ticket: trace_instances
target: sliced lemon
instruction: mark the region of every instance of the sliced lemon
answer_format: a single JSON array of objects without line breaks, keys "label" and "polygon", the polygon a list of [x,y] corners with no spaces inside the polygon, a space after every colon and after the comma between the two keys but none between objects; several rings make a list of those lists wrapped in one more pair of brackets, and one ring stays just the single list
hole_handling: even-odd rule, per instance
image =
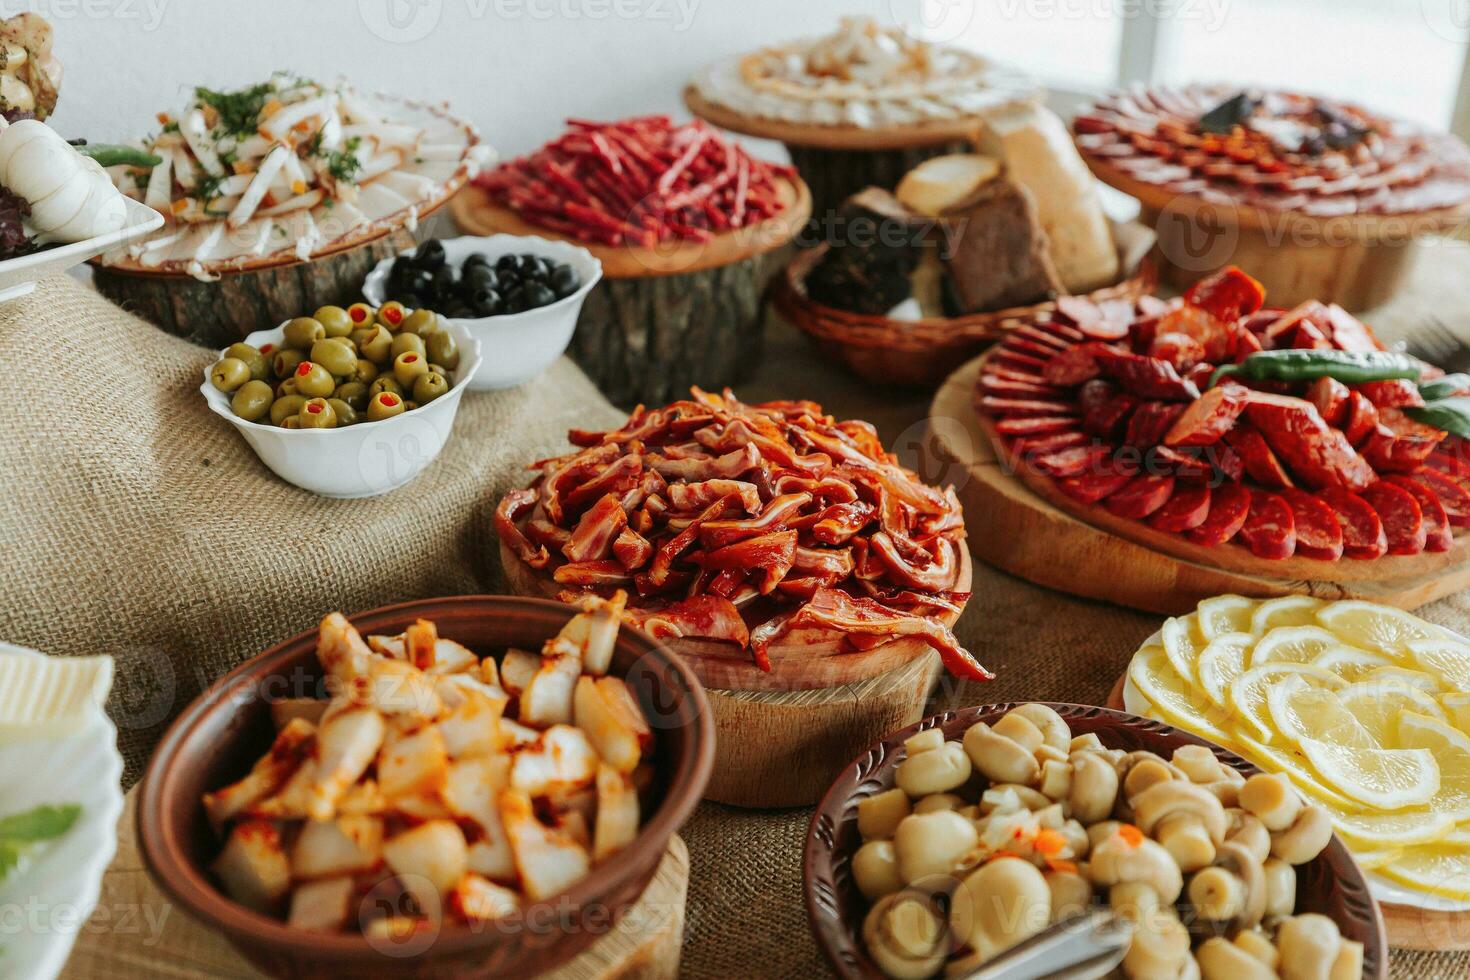
[{"label": "sliced lemon", "polygon": [[1221,712],[1206,704],[1197,704],[1197,697],[1186,682],[1180,677],[1163,651],[1146,648],[1135,655],[1129,666],[1127,676],[1141,696],[1154,707],[1163,721],[1230,748],[1235,740],[1227,731],[1228,720]]},{"label": "sliced lemon", "polygon": [[1302,738],[1298,743],[1307,760],[1323,782],[1333,789],[1365,805],[1385,810],[1394,810],[1427,805],[1440,789],[1439,769],[1433,754],[1427,749],[1380,749]]},{"label": "sliced lemon", "polygon": [[1445,846],[1453,846],[1470,848],[1470,824],[1463,821],[1436,841]]},{"label": "sliced lemon", "polygon": [[1311,662],[1313,665],[1332,672],[1349,682],[1359,681],[1370,672],[1381,667],[1393,665],[1394,661],[1378,653],[1363,650],[1345,645],[1339,645],[1320,654]]},{"label": "sliced lemon", "polygon": [[1363,811],[1364,805],[1348,798],[1324,785],[1311,769],[1302,755],[1296,751],[1264,744],[1243,733],[1238,733],[1236,751],[1263,770],[1285,774],[1299,790],[1327,806],[1334,816]]},{"label": "sliced lemon", "polygon": [[1436,627],[1400,609],[1357,600],[1346,600],[1330,604],[1318,611],[1317,618],[1321,624],[1336,633],[1347,643],[1378,651],[1397,660],[1404,656],[1409,640],[1441,639],[1445,634]]},{"label": "sliced lemon", "polygon": [[1404,712],[1415,712],[1448,722],[1446,712],[1431,696],[1416,687],[1396,679],[1365,680],[1348,686],[1336,694],[1340,704],[1384,747],[1398,747],[1398,730],[1399,716]]},{"label": "sliced lemon", "polygon": [[1404,847],[1443,840],[1456,826],[1454,819],[1448,815],[1427,810],[1386,813],[1375,812],[1361,813],[1333,813],[1333,826],[1353,848],[1356,857],[1360,855],[1360,849],[1367,850],[1394,847]]},{"label": "sliced lemon", "polygon": [[1456,821],[1470,819],[1470,736],[1441,719],[1409,711],[1398,718],[1398,744],[1404,748],[1432,752],[1440,772],[1439,789],[1428,805],[1432,811],[1448,815]]},{"label": "sliced lemon", "polygon": [[1259,638],[1250,657],[1249,666],[1255,667],[1270,663],[1309,663],[1325,652],[1343,644],[1336,635],[1318,626],[1299,626],[1295,627],[1279,627],[1269,631]]},{"label": "sliced lemon", "polygon": [[1207,642],[1198,634],[1196,617],[1192,615],[1184,617],[1174,617],[1165,621],[1159,633],[1170,664],[1178,675],[1191,685],[1195,683],[1197,658]]},{"label": "sliced lemon", "polygon": [[1309,596],[1293,595],[1261,602],[1253,612],[1249,628],[1254,635],[1261,636],[1273,628],[1312,625],[1317,624],[1316,613],[1324,605],[1322,601]]},{"label": "sliced lemon", "polygon": [[1460,901],[1470,901],[1470,850],[1438,843],[1408,848],[1396,861],[1377,869],[1378,873],[1409,888]]},{"label": "sliced lemon", "polygon": [[1288,744],[1298,744],[1303,739],[1326,740],[1336,744],[1374,750],[1383,747],[1339,701],[1335,692],[1324,688],[1310,686],[1299,674],[1285,677],[1267,690],[1268,712],[1276,730]]},{"label": "sliced lemon", "polygon": [[1228,594],[1204,600],[1197,606],[1198,630],[1205,640],[1211,640],[1228,633],[1249,631],[1257,605],[1257,601],[1238,595]]},{"label": "sliced lemon", "polygon": [[1245,671],[1246,658],[1255,639],[1250,633],[1233,632],[1219,635],[1208,643],[1197,658],[1198,685],[1216,706],[1228,712],[1231,708],[1228,693],[1230,684]]},{"label": "sliced lemon", "polygon": [[1269,689],[1287,676],[1301,675],[1315,686],[1336,690],[1346,686],[1346,682],[1336,675],[1307,664],[1293,663],[1273,663],[1248,669],[1230,683],[1228,699],[1233,710],[1232,717],[1236,723],[1262,742],[1271,742],[1277,739],[1270,714],[1267,698]]},{"label": "sliced lemon", "polygon": [[1398,861],[1405,853],[1405,848],[1392,846],[1379,849],[1370,850],[1364,849],[1353,849],[1353,857],[1360,867],[1365,870],[1371,870],[1378,869]]},{"label": "sliced lemon", "polygon": [[1457,691],[1438,695],[1438,700],[1446,712],[1450,721],[1462,731],[1470,733],[1470,694]]},{"label": "sliced lemon", "polygon": [[1460,692],[1470,691],[1470,647],[1460,641],[1447,639],[1411,640],[1407,645],[1411,662],[1421,670],[1438,678],[1444,687]]},{"label": "sliced lemon", "polygon": [[1437,678],[1426,672],[1399,666],[1389,666],[1375,669],[1364,675],[1361,681],[1371,683],[1395,683],[1411,686],[1430,694],[1436,693],[1442,688]]}]

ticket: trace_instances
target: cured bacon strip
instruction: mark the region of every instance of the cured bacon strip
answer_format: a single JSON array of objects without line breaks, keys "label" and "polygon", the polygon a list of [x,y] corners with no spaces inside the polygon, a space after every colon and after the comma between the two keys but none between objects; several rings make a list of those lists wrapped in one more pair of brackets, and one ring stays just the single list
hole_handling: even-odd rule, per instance
[{"label": "cured bacon strip", "polygon": [[797,531],[784,530],[758,536],[745,538],[707,553],[701,563],[707,569],[762,573],[763,580],[759,590],[761,594],[770,594],[794,565],[797,542]]},{"label": "cured bacon strip", "polygon": [[781,496],[770,501],[757,517],[746,520],[711,520],[703,523],[698,530],[699,541],[707,548],[719,549],[738,541],[781,528],[787,520],[811,501],[811,494],[800,493]]},{"label": "cured bacon strip", "polygon": [[614,541],[627,526],[627,516],[616,494],[607,493],[585,512],[562,551],[570,562],[585,562],[607,558],[611,552]]},{"label": "cured bacon strip", "polygon": [[[889,571],[891,576],[910,588],[933,592],[941,592],[952,588],[958,573],[957,558],[953,545],[946,539],[937,539],[937,554],[927,556],[928,562],[921,566],[916,566],[910,556],[901,555],[895,538],[886,531],[881,531],[870,536],[870,546]],[[916,553],[920,549],[910,549]]]},{"label": "cured bacon strip", "polygon": [[598,474],[582,483],[565,495],[562,505],[567,513],[579,513],[583,508],[607,494],[622,496],[637,486],[643,471],[643,461],[640,454],[633,453],[615,460]]},{"label": "cured bacon strip", "polygon": [[734,479],[752,470],[761,462],[760,453],[753,444],[748,444],[719,457],[674,459],[656,456],[649,459],[649,465],[667,480],[700,481],[715,479]]},{"label": "cured bacon strip", "polygon": [[560,584],[590,587],[623,586],[632,579],[622,564],[612,560],[596,560],[583,562],[570,562],[557,567],[553,573],[554,580]]},{"label": "cured bacon strip", "polygon": [[511,490],[500,502],[494,513],[494,525],[501,540],[524,562],[532,568],[544,568],[551,560],[546,546],[533,546],[515,522],[523,512],[530,510],[536,503],[537,495],[535,491],[527,489]]},{"label": "cured bacon strip", "polygon": [[798,628],[827,628],[849,633],[888,639],[909,636],[920,639],[939,652],[947,669],[957,677],[968,680],[992,680],[994,675],[983,667],[958,641],[947,627],[934,618],[893,610],[870,598],[856,598],[838,589],[819,589],[805,605],[786,617],[763,624],[751,633],[750,645],[758,667],[770,671],[769,645]]},{"label": "cured bacon strip", "polygon": [[681,531],[658,548],[649,573],[651,581],[656,585],[662,585],[666,579],[674,561],[697,540],[700,525],[721,515],[729,503],[737,499],[734,494],[718,500],[693,520]]},{"label": "cured bacon strip", "polygon": [[649,607],[629,606],[622,615],[628,622],[659,639],[691,637],[729,641],[743,648],[751,641],[749,631],[737,608],[726,598],[715,595],[698,595],[664,605]]},{"label": "cured bacon strip", "polygon": [[652,544],[632,528],[625,528],[618,536],[612,546],[614,555],[622,566],[631,571],[642,567],[647,563],[653,552]]},{"label": "cured bacon strip", "polygon": [[747,513],[758,513],[761,508],[761,499],[756,484],[743,481],[714,479],[695,483],[677,483],[668,487],[668,499],[675,509],[682,511],[702,509],[718,499],[736,495]]}]

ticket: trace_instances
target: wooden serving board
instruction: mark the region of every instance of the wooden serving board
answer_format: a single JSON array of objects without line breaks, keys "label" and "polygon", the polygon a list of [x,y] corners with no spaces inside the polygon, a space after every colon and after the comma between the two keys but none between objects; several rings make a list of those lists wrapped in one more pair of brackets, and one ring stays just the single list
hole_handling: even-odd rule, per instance
[{"label": "wooden serving board", "polygon": [[[1389,945],[1401,949],[1436,951],[1470,950],[1470,913],[1436,911],[1388,902],[1378,901],[1378,905],[1383,917]],[[1124,694],[1127,678],[1125,674],[1119,677],[1108,696],[1105,707],[1119,711],[1126,711]]]},{"label": "wooden serving board", "polygon": [[1157,531],[1142,522],[1116,517],[1101,506],[1083,507],[1061,493],[1049,478],[1012,465],[998,456],[999,441],[972,401],[985,354],[961,367],[944,382],[931,405],[929,435],[934,453],[964,469],[955,482],[965,511],[971,551],[987,564],[1053,589],[1153,612],[1179,615],[1193,610],[1202,599],[1229,592],[1261,598],[1303,593],[1326,599],[1365,599],[1410,610],[1470,586],[1470,535],[1458,535],[1453,548],[1445,553],[1330,562],[1297,557],[1281,561],[1262,560],[1236,544],[1210,548],[1197,545],[1178,535]]},{"label": "wooden serving board", "polygon": [[647,248],[583,242],[528,222],[513,211],[494,204],[488,193],[471,182],[450,201],[450,211],[460,228],[474,235],[508,234],[566,241],[586,249],[600,261],[606,279],[635,279],[697,272],[723,266],[769,252],[786,245],[810,218],[812,205],[810,190],[799,177],[779,180],[778,195],[784,206],[779,213],[757,224],[716,234],[704,242],[680,240]]},{"label": "wooden serving board", "polygon": [[[820,799],[834,775],[868,744],[923,717],[929,694],[943,669],[938,654],[915,639],[901,639],[858,653],[833,653],[841,639],[820,631],[798,631],[771,645],[772,672],[756,669],[747,652],[725,642],[677,638],[665,642],[686,661],[705,686],[717,730],[715,766],[705,798],[736,806],[766,808],[812,805]],[[523,595],[554,597],[561,588],[501,545],[501,560],[512,590]],[[961,549],[957,591],[970,591],[973,567],[967,549]],[[956,616],[943,617],[951,627]]]},{"label": "wooden serving board", "polygon": [[[246,962],[224,937],[173,907],[149,876],[137,847],[134,831],[137,789],[127,793],[116,857],[103,878],[96,912],[79,931],[71,957],[60,976],[65,980],[113,980],[121,976],[147,976],[155,978],[224,978],[231,980],[256,980],[265,976]],[[689,870],[688,848],[675,834],[647,889],[611,931],[574,959],[551,972],[540,975],[540,980],[672,980],[679,974]],[[412,962],[405,962],[405,975],[411,972]]]}]

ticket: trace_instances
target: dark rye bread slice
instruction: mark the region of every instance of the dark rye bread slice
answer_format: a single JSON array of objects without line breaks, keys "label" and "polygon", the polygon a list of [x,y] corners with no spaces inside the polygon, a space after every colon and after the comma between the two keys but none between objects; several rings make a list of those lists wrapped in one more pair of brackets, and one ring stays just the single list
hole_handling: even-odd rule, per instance
[{"label": "dark rye bread slice", "polygon": [[1034,201],[1026,190],[1001,176],[983,183],[969,198],[946,209],[941,217],[946,239],[948,265],[953,291],[963,312],[974,313],[1037,303],[1065,292],[1048,250],[1048,239],[1041,226]]},{"label": "dark rye bread slice", "polygon": [[936,220],[908,209],[890,191],[877,187],[869,187],[848,198],[825,229],[828,251],[806,279],[808,297],[823,305],[869,315],[882,315],[914,294],[913,277],[928,251],[937,255],[941,242]]}]

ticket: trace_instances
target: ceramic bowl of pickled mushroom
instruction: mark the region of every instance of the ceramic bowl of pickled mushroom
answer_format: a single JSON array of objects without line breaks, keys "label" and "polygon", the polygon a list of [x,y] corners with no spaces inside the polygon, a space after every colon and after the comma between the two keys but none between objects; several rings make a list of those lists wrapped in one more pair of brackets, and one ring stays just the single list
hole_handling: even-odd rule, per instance
[{"label": "ceramic bowl of pickled mushroom", "polygon": [[710,775],[714,737],[709,709],[698,682],[678,658],[644,633],[622,627],[615,607],[477,595],[410,602],[345,617],[330,613],[320,627],[286,640],[230,672],[183,712],[162,739],[140,789],[138,831],[144,863],[165,895],[195,919],[220,932],[256,967],[272,975],[311,978],[537,976],[572,958],[615,925],[651,881],[672,836],[694,810]]},{"label": "ceramic bowl of pickled mushroom", "polygon": [[1094,706],[1029,703],[973,707],[930,717],[875,744],[842,770],[813,816],[804,851],[805,898],[811,928],[830,965],[840,977],[916,979],[969,973],[1057,922],[1094,908],[1112,908],[1132,931],[1118,976],[1191,976],[1216,980],[1279,975],[1384,978],[1388,972],[1384,924],[1362,872],[1332,830],[1327,812],[1300,795],[1284,777],[1262,773],[1236,755],[1163,723]]}]

